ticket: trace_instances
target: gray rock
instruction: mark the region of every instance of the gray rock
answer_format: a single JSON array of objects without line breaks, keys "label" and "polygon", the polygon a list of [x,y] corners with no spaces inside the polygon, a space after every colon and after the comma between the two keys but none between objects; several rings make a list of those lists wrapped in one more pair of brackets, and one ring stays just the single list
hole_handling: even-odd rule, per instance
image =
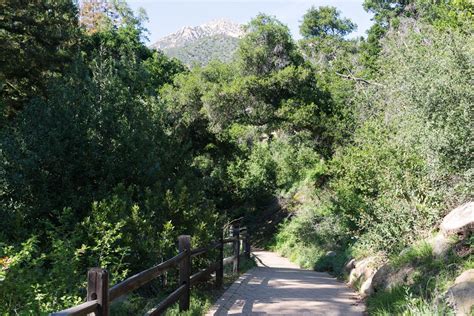
[{"label": "gray rock", "polygon": [[393,268],[388,264],[384,264],[378,269],[374,275],[372,280],[373,284],[373,287],[375,291],[382,291],[386,289],[387,287],[387,281],[388,275],[393,272]]},{"label": "gray rock", "polygon": [[376,257],[369,257],[362,260],[355,262],[355,267],[351,271],[349,277],[349,284],[355,286],[359,286],[359,292],[364,295],[369,295],[366,293],[371,293],[372,289],[371,282],[372,282],[372,278],[376,271],[375,265],[376,263]]},{"label": "gray rock", "polygon": [[448,290],[447,295],[448,300],[454,307],[458,316],[470,315],[474,305],[474,269],[469,269],[471,270],[464,271],[461,275],[457,277],[453,286]]},{"label": "gray rock", "polygon": [[369,295],[373,294],[374,290],[373,283],[373,279],[374,275],[371,276],[361,284],[359,291],[359,293],[365,296],[369,296]]},{"label": "gray rock", "polygon": [[454,241],[450,238],[441,233],[439,233],[425,241],[431,246],[433,255],[439,258],[445,257],[454,244]]},{"label": "gray rock", "polygon": [[440,226],[441,231],[446,235],[471,232],[474,230],[474,202],[468,202],[458,207],[449,213],[443,220]]},{"label": "gray rock", "polygon": [[334,251],[329,251],[326,253],[326,257],[335,257],[336,256],[336,252]]},{"label": "gray rock", "polygon": [[389,264],[385,264],[377,270],[372,280],[372,284],[374,291],[380,291],[389,290],[397,286],[402,285],[410,285],[414,283],[413,275],[414,277],[415,268],[412,264],[408,264],[398,268],[393,267]]},{"label": "gray rock", "polygon": [[355,261],[357,260],[353,259],[350,259],[344,266],[344,272],[348,274],[355,268]]}]

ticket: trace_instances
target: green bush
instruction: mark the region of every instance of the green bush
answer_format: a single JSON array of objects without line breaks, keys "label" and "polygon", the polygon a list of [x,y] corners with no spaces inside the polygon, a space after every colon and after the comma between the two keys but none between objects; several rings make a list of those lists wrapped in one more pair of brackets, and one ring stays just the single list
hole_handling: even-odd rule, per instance
[{"label": "green bush", "polygon": [[[2,258],[0,288],[0,314],[43,314],[69,307],[81,301],[84,296],[87,268],[97,266],[107,268],[111,273],[112,284],[170,257],[176,253],[175,243],[178,235],[185,233],[193,235],[193,242],[198,246],[216,237],[219,218],[214,202],[205,191],[205,180],[198,176],[197,167],[188,164],[194,157],[179,140],[166,134],[159,102],[155,98],[156,90],[182,69],[179,64],[168,62],[165,57],[153,54],[136,38],[139,34],[120,28],[97,33],[83,39],[82,54],[75,56],[71,68],[47,82],[47,97],[37,96],[24,104],[23,110],[7,120],[0,130],[1,185],[0,194],[0,258]],[[167,76],[156,74],[154,78],[150,73],[162,70]]]},{"label": "green bush", "polygon": [[[455,30],[440,31],[426,25],[421,25],[415,30],[411,20],[402,20],[398,32],[389,32],[383,41],[382,56],[379,60],[380,74],[376,84],[361,87],[354,101],[357,107],[354,113],[360,119],[351,143],[337,149],[335,154],[327,164],[329,181],[321,188],[315,183],[311,201],[295,206],[296,216],[291,222],[284,224],[277,242],[277,248],[288,249],[303,253],[305,248],[319,248],[330,250],[349,247],[353,255],[361,257],[378,252],[387,256],[397,254],[416,240],[427,236],[448,208],[469,198],[471,190],[472,165],[467,144],[472,140],[472,133],[469,127],[469,104],[473,97],[468,77],[471,46],[466,46],[468,42],[467,36]],[[341,228],[333,231],[321,229],[326,220],[330,225]],[[316,256],[318,264],[328,267],[327,258]]]}]

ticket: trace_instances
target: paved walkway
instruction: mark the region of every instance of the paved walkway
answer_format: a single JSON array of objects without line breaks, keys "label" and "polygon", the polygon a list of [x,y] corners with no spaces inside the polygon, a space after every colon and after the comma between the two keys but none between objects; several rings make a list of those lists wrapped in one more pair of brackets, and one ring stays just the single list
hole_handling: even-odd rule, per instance
[{"label": "paved walkway", "polygon": [[327,274],[323,273],[300,269],[288,260],[272,252],[259,251],[252,253],[257,257],[258,267],[252,269],[240,277],[223,295],[208,313],[207,315],[311,315],[363,315],[364,305],[358,301],[358,295],[350,289],[346,285]]}]

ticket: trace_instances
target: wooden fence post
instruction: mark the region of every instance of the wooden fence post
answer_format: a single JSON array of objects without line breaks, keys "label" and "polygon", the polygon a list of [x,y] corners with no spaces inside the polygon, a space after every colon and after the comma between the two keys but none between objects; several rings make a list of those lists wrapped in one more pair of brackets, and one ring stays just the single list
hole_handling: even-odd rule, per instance
[{"label": "wooden fence post", "polygon": [[97,300],[99,305],[96,315],[101,316],[109,316],[110,313],[109,308],[109,295],[108,297],[109,289],[109,276],[107,270],[100,268],[91,268],[88,272],[87,297],[87,301]]},{"label": "wooden fence post", "polygon": [[217,288],[222,288],[223,284],[224,267],[223,263],[224,255],[224,241],[223,243],[224,235],[224,230],[220,235],[220,244],[218,250],[219,250],[218,259],[218,265],[216,271],[216,284]]},{"label": "wooden fence post", "polygon": [[232,233],[234,238],[235,236],[236,240],[234,242],[234,256],[236,256],[236,259],[234,260],[233,271],[235,273],[239,273],[240,269],[240,230],[239,226],[232,226]]},{"label": "wooden fence post", "polygon": [[179,308],[180,312],[189,310],[190,304],[190,284],[191,264],[190,249],[191,240],[189,235],[180,235],[178,238],[178,244],[179,252],[183,252],[187,251],[187,254],[179,264],[179,280],[180,286],[184,284],[186,285],[186,289],[184,293],[180,298],[179,303]]}]

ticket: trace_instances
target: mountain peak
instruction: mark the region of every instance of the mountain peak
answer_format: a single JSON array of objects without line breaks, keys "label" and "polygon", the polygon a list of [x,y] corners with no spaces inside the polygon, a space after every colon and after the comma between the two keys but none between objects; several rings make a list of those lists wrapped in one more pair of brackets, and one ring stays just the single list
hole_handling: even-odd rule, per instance
[{"label": "mountain peak", "polygon": [[222,19],[218,19],[210,21],[202,25],[202,27],[207,28],[208,28],[217,34],[221,34],[229,36],[238,38],[242,37],[243,33],[243,30],[241,25],[237,23],[227,19],[221,18]]},{"label": "mountain peak", "polygon": [[160,49],[167,49],[179,47],[196,41],[202,38],[215,36],[218,35],[227,36],[235,38],[240,38],[243,34],[242,26],[237,23],[227,19],[221,18],[212,20],[201,25],[192,27],[190,26],[184,26],[176,32],[160,39],[152,45],[153,48]]}]

